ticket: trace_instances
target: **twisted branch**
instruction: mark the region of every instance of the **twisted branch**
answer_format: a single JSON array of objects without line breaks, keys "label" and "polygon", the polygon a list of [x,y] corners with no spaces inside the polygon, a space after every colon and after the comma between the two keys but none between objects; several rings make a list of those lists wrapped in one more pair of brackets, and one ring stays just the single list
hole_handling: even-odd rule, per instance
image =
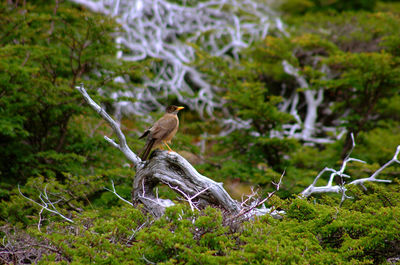
[{"label": "twisted branch", "polygon": [[[350,155],[353,150],[355,146],[354,136],[351,134],[352,139],[353,143],[352,148],[347,156],[344,160],[339,171],[331,168],[325,168],[317,175],[312,184],[299,194],[303,197],[308,197],[313,194],[318,193],[328,193],[332,192],[337,193],[342,193],[341,205],[345,199],[352,198],[346,195],[346,185],[359,185],[366,189],[366,188],[363,184],[366,182],[379,182],[388,183],[392,182],[391,180],[379,179],[376,178],[384,169],[393,164],[396,163],[400,164],[398,157],[400,150],[400,144],[397,148],[393,158],[386,163],[373,173],[370,177],[358,179],[352,181],[346,184],[343,178],[352,178],[344,172],[348,163],[353,161],[363,163],[367,162],[355,158],[351,158]],[[325,172],[331,172],[327,185],[323,186],[316,186],[316,183]],[[335,177],[339,177],[340,185],[332,185]]]},{"label": "twisted branch", "polygon": [[54,202],[52,202],[49,198],[47,194],[47,184],[44,189],[44,193],[40,192],[39,197],[41,201],[41,203],[34,200],[26,196],[21,192],[19,184],[18,186],[18,190],[21,196],[35,204],[41,207],[41,210],[39,216],[40,216],[38,226],[39,232],[40,230],[41,215],[44,209],[45,210],[52,213],[53,213],[59,216],[65,220],[71,223],[74,223],[74,221],[60,213],[56,208],[54,205],[60,201]]}]

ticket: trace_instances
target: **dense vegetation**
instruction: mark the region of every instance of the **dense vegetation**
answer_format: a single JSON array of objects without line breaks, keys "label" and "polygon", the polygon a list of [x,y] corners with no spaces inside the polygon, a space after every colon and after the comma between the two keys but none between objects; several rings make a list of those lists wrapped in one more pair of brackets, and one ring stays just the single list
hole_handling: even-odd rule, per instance
[{"label": "dense vegetation", "polygon": [[[368,163],[349,163],[347,172],[353,179],[370,175],[393,156],[400,139],[400,4],[390,1],[329,1],[287,0],[278,6],[287,25],[289,34],[274,32],[242,52],[238,62],[211,56],[199,48],[195,65],[205,73],[212,84],[226,88],[221,94],[230,110],[238,118],[251,121],[249,127],[224,136],[208,138],[202,155],[197,144],[204,131],[215,136],[221,129],[217,119],[201,119],[196,112],[182,111],[180,131],[174,142],[174,149],[189,159],[201,173],[217,181],[225,182],[227,189],[238,199],[249,191],[250,186],[259,187],[261,196],[274,189],[274,184],[285,170],[282,188],[266,203],[287,213],[280,221],[266,215],[244,223],[233,223],[220,209],[208,208],[195,213],[183,202],[169,209],[163,218],[155,220],[139,208],[130,207],[104,188],[113,180],[120,195],[129,199],[134,174],[120,153],[103,140],[102,135],[111,135],[111,130],[85,103],[74,87],[83,81],[94,99],[112,112],[114,100],[109,96],[113,91],[126,89],[122,83],[114,82],[115,77],[122,76],[140,86],[144,75],[151,76],[151,59],[137,63],[118,61],[115,56],[117,50],[113,38],[120,29],[112,19],[62,1],[50,4],[45,1],[8,1],[0,4],[0,191],[1,261],[19,263],[37,262],[41,264],[58,263],[146,264],[150,263],[175,264],[375,264],[400,261],[400,189],[399,166],[390,167],[382,173],[381,178],[394,180],[391,184],[366,184],[367,191],[360,187],[349,187],[352,198],[339,207],[340,195],[325,194],[301,200],[295,196],[311,183],[319,171],[325,167],[338,168],[351,147],[350,132],[355,135],[357,145],[352,155]],[[279,110],[278,106],[283,100],[282,86],[288,91],[300,89],[294,77],[285,72],[282,60],[298,68],[313,90],[324,88],[323,106],[317,116],[320,126],[335,126],[347,128],[347,135],[331,144],[308,144],[292,138],[272,138],[270,134],[295,118]],[[140,150],[142,143],[135,138],[148,124],[132,114],[121,119],[123,129],[133,150]],[[70,223],[37,207],[20,195],[18,185],[23,194],[38,201],[40,191],[57,203],[55,207],[75,223]],[[165,187],[160,187],[160,196],[176,199],[175,194]],[[177,103],[177,98],[171,96],[166,103]],[[329,73],[323,70],[324,64],[330,68]],[[216,109],[215,118],[223,116]]]}]

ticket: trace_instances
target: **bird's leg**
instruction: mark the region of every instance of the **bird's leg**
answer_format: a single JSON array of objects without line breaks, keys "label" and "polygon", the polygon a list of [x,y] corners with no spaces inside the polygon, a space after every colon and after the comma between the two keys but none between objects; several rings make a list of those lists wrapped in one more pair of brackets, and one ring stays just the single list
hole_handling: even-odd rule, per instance
[{"label": "bird's leg", "polygon": [[173,151],[169,146],[165,140],[164,143],[168,148],[170,150],[167,152],[173,152]]}]

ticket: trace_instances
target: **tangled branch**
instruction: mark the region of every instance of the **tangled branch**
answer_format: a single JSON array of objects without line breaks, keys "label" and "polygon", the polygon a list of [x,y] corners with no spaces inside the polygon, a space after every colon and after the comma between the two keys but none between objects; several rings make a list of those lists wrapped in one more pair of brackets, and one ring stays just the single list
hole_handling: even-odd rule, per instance
[{"label": "tangled branch", "polygon": [[[358,179],[352,181],[346,184],[343,178],[352,178],[343,172],[347,169],[346,168],[348,163],[354,161],[354,162],[367,163],[359,159],[349,157],[355,146],[354,136],[351,135],[353,141],[353,145],[348,155],[344,160],[340,169],[336,170],[331,168],[325,168],[317,175],[312,184],[299,194],[303,197],[308,197],[313,194],[318,193],[328,193],[332,192],[337,193],[342,193],[341,204],[346,199],[352,198],[346,195],[346,185],[361,185],[366,191],[366,187],[364,185],[365,182],[381,182],[388,183],[392,182],[391,180],[379,179],[377,177],[384,169],[395,163],[400,164],[398,157],[400,150],[400,144],[397,148],[393,158],[386,163],[373,173],[370,177]],[[325,172],[331,172],[327,185],[323,186],[316,186],[316,183]],[[336,176],[338,185],[332,185]]]},{"label": "tangled branch", "polygon": [[[213,0],[190,3],[184,0],[181,5],[175,1],[155,0],[69,0],[85,6],[95,12],[99,12],[116,18],[122,29],[116,38],[116,42],[120,49],[116,57],[128,61],[140,61],[146,58],[156,58],[157,62],[152,63],[154,75],[153,79],[145,79],[143,88],[131,87],[121,76],[118,80],[125,83],[127,87],[126,92],[118,92],[112,95],[116,98],[122,96],[136,98],[135,103],[125,102],[119,102],[117,108],[117,117],[122,113],[133,113],[137,115],[142,115],[157,108],[162,108],[162,103],[169,95],[175,95],[180,102],[195,110],[202,116],[206,113],[212,117],[215,108],[223,108],[224,100],[216,94],[225,88],[213,86],[202,72],[191,64],[196,60],[196,46],[214,56],[220,56],[235,60],[239,59],[239,52],[253,43],[266,37],[272,27],[284,33],[283,24],[273,11],[269,8],[268,4],[258,0]],[[228,119],[224,123],[227,131],[241,128],[243,122],[233,117],[224,117]]]},{"label": "tangled branch", "polygon": [[21,192],[20,187],[18,184],[18,190],[21,196],[35,204],[41,207],[41,210],[39,215],[39,219],[38,228],[40,232],[41,214],[44,210],[53,213],[59,216],[65,220],[71,223],[74,223],[74,221],[60,213],[56,207],[54,206],[61,200],[54,202],[52,202],[49,198],[47,192],[47,185],[45,186],[44,191],[44,193],[40,192],[39,197],[39,198],[41,202],[38,202],[26,196]]}]

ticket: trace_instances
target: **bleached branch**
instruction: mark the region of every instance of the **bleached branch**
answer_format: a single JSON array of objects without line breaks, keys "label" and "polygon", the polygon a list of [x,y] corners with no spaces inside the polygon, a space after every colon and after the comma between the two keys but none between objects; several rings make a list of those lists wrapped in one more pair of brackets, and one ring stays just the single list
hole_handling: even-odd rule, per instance
[{"label": "bleached branch", "polygon": [[44,210],[44,208],[42,208],[39,213],[39,218],[37,227],[39,232],[41,232],[41,229],[40,226],[41,228],[42,214]]},{"label": "bleached branch", "polygon": [[115,186],[113,180],[111,180],[112,186],[112,190],[109,189],[105,187],[105,189],[111,192],[117,196],[118,198],[126,203],[127,203],[132,206],[133,206],[133,203],[130,202],[125,199],[119,195],[116,191]]},{"label": "bleached branch", "polygon": [[[238,212],[240,207],[236,201],[232,199],[222,186],[222,183],[218,183],[198,173],[191,164],[178,154],[174,152],[160,151],[156,150],[146,166],[138,171],[134,180],[134,203],[139,201],[145,205],[147,209],[157,216],[161,216],[166,208],[161,206],[153,191],[155,187],[158,183],[163,183],[167,185],[176,192],[183,196],[190,202],[193,210],[197,207],[203,208],[208,205],[214,205],[220,207],[233,214]],[[196,203],[192,202],[196,197]]]},{"label": "bleached branch", "polygon": [[[249,195],[247,195],[247,199],[244,200],[242,199],[241,209],[240,212],[226,220],[226,222],[230,222],[235,221],[242,219],[246,219],[246,220],[250,219],[255,216],[258,216],[268,214],[277,219],[280,219],[286,213],[283,211],[277,211],[273,208],[266,208],[264,203],[268,201],[280,188],[285,171],[281,175],[278,183],[272,182],[276,189],[272,192],[270,192],[266,198],[262,199],[257,198],[258,193],[252,189],[252,193]],[[261,209],[257,208],[261,206],[263,207]]]},{"label": "bleached branch", "polygon": [[190,196],[181,190],[180,190],[178,186],[173,186],[169,183],[164,183],[166,184],[172,189],[178,191],[181,195],[185,197],[186,200],[189,204],[193,213],[194,209],[199,210],[194,201],[193,203],[193,199],[194,199],[209,189],[211,187],[206,187],[206,188],[197,193],[192,196]]},{"label": "bleached branch", "polygon": [[[54,205],[54,203],[49,199],[47,193],[46,188],[45,186],[44,193],[40,192],[39,199],[40,197],[41,203],[38,202],[26,196],[21,192],[20,187],[18,184],[18,190],[21,196],[35,204],[41,207],[40,216],[43,210],[45,210],[55,214],[59,216],[65,220],[71,223],[74,223],[74,221],[60,213],[56,208]],[[40,232],[40,223],[38,224],[38,228]],[[39,223],[41,220],[41,216],[39,220]]]},{"label": "bleached branch", "polygon": [[142,115],[156,108],[161,108],[166,97],[170,95],[175,95],[179,101],[195,110],[202,116],[206,113],[212,117],[215,108],[223,108],[223,99],[216,94],[224,88],[212,86],[203,73],[192,64],[196,58],[196,51],[193,44],[215,56],[228,57],[232,60],[237,60],[242,49],[248,47],[256,41],[264,39],[272,27],[280,31],[285,31],[282,22],[270,8],[268,4],[257,0],[214,0],[185,3],[179,3],[175,1],[157,0],[70,0],[94,11],[115,17],[122,29],[116,38],[117,46],[121,48],[116,57],[128,61],[139,61],[149,58],[157,58],[156,62],[152,63],[154,74],[153,79],[145,79],[143,88],[129,87],[129,82],[125,82],[122,77],[117,80],[124,82],[127,89],[123,92],[118,92],[113,95],[117,98],[122,96],[136,98],[136,103],[118,102],[116,108],[119,113],[115,116],[119,117],[121,112],[125,112]]},{"label": "bleached branch", "polygon": [[[364,163],[366,162],[359,159],[349,157],[355,146],[354,136],[351,133],[352,141],[353,145],[347,156],[344,160],[340,169],[336,170],[331,168],[325,168],[317,175],[312,184],[299,194],[303,197],[307,197],[313,194],[318,193],[342,193],[341,200],[341,205],[345,199],[352,198],[346,195],[346,185],[360,185],[365,188],[364,183],[367,182],[379,182],[390,183],[392,180],[378,179],[376,178],[384,169],[393,164],[396,163],[400,164],[398,157],[400,150],[400,144],[397,148],[393,158],[386,163],[372,174],[370,177],[366,178],[357,179],[350,182],[346,184],[343,178],[352,178],[343,172],[347,169],[346,168],[348,163],[353,161],[356,162]],[[329,171],[331,173],[327,185],[323,186],[316,186],[317,182],[324,173]],[[338,175],[341,185],[332,185],[334,179]]]},{"label": "bleached branch", "polygon": [[150,222],[147,221],[141,224],[138,228],[134,229],[132,229],[132,233],[133,232],[129,238],[128,237],[128,241],[130,241],[135,237],[136,233],[142,229],[145,225],[149,224],[149,225],[153,223],[154,221],[154,220]]},{"label": "bleached branch", "polygon": [[[281,132],[276,131],[272,132],[272,136],[277,137],[284,135],[293,138],[300,139],[306,142],[322,144],[335,142],[335,140],[328,137],[324,138],[317,138],[315,135],[317,128],[318,109],[323,102],[324,96],[324,88],[318,88],[317,90],[311,89],[309,84],[304,76],[300,72],[300,70],[293,66],[288,61],[284,60],[282,64],[284,71],[295,78],[301,91],[294,90],[289,98],[284,98],[283,102],[280,106],[280,110],[284,112],[289,112],[295,119],[297,123],[283,125],[283,131]],[[298,112],[299,107],[299,95],[301,92],[304,96],[305,101],[304,103],[306,110],[304,119],[301,118]],[[318,129],[323,131],[327,129],[329,130],[332,128],[326,128],[321,125]],[[322,67],[322,71],[328,71],[326,65]]]},{"label": "bleached branch", "polygon": [[118,138],[119,144],[116,143],[111,139],[104,135],[105,140],[106,140],[113,146],[121,151],[127,158],[130,161],[138,168],[141,164],[141,159],[131,150],[127,144],[125,136],[122,132],[119,126],[106,111],[105,111],[95,102],[93,100],[88,94],[85,89],[83,83],[75,88],[83,95],[83,96],[86,101],[89,105],[91,107],[109,124]]},{"label": "bleached branch", "polygon": [[360,185],[368,181],[377,182],[381,182],[388,183],[392,182],[391,180],[377,179],[376,177],[386,168],[395,163],[400,164],[400,162],[398,158],[400,151],[400,144],[397,148],[395,153],[392,159],[390,160],[377,170],[369,177],[368,178],[358,179],[351,182],[348,184],[359,185]]}]

